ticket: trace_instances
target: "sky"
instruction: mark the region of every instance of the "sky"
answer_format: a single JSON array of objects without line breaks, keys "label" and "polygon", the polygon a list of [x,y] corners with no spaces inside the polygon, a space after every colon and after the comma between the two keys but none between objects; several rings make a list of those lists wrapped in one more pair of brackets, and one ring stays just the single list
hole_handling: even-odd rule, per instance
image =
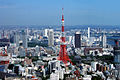
[{"label": "sky", "polygon": [[65,24],[66,25],[120,25],[120,0],[0,0],[0,25],[61,25],[61,21],[62,7],[64,8]]}]

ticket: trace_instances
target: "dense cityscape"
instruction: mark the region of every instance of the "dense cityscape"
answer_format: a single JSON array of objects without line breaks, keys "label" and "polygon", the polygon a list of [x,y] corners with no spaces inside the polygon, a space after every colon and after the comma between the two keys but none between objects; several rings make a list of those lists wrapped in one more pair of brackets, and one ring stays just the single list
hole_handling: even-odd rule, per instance
[{"label": "dense cityscape", "polygon": [[119,24],[120,19],[119,0],[114,1],[112,0],[33,0],[0,0],[0,80],[120,80],[120,22]]},{"label": "dense cityscape", "polygon": [[88,26],[88,27],[81,28],[74,26],[74,30],[72,27],[68,27],[70,28],[64,30],[64,14],[62,13],[61,27],[56,26],[58,27],[55,28],[51,26],[41,28],[41,29],[33,27],[11,27],[11,26],[5,29],[6,26],[1,26],[0,35],[0,79],[5,80],[119,80],[120,78],[120,53],[119,40],[120,32],[117,28],[113,30],[112,28],[93,27]]}]

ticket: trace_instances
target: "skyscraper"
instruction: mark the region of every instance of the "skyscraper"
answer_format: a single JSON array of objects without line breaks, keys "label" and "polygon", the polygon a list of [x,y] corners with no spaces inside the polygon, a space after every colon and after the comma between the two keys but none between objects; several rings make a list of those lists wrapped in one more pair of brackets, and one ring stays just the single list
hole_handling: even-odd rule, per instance
[{"label": "skyscraper", "polygon": [[102,38],[102,47],[105,48],[106,48],[106,35],[104,34]]},{"label": "skyscraper", "polygon": [[88,27],[88,40],[90,37],[90,27]]},{"label": "skyscraper", "polygon": [[48,37],[48,30],[50,29],[45,29],[44,32],[44,36]]},{"label": "skyscraper", "polygon": [[22,30],[22,35],[23,47],[26,48],[27,48],[28,44],[27,43],[27,30]]},{"label": "skyscraper", "polygon": [[120,49],[119,44],[119,40],[115,40],[116,47],[115,45],[114,50],[114,62],[119,63],[120,65]]},{"label": "skyscraper", "polygon": [[75,35],[75,48],[81,48],[81,36],[80,32],[76,32]]},{"label": "skyscraper", "polygon": [[15,39],[16,47],[19,47],[19,33],[17,31],[15,34]]},{"label": "skyscraper", "polygon": [[49,29],[48,32],[48,45],[50,46],[54,46],[54,33],[53,29]]}]

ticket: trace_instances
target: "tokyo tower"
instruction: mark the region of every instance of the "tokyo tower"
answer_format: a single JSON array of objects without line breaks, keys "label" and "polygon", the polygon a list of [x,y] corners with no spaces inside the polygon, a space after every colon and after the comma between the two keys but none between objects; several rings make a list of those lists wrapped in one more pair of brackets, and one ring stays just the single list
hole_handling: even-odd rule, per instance
[{"label": "tokyo tower", "polygon": [[64,25],[64,20],[63,7],[62,9],[62,26],[61,30],[62,32],[61,39],[60,48],[58,60],[63,61],[64,64],[67,64],[68,60],[71,64],[72,63],[70,59],[69,58],[69,57],[67,53],[66,46],[65,38]]}]

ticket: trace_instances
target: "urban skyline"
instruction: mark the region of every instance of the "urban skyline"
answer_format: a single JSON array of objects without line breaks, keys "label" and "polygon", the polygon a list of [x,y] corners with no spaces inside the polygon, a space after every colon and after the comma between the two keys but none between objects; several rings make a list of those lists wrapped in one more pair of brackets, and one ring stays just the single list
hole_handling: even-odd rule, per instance
[{"label": "urban skyline", "polygon": [[[39,0],[23,0],[11,0],[13,1],[7,0],[0,0],[0,40],[0,80],[120,80],[120,34],[119,19],[119,15],[118,5],[118,1],[106,0],[103,4],[103,0],[99,1],[93,0],[68,0],[57,1]],[[115,5],[111,7],[114,3]]]}]

